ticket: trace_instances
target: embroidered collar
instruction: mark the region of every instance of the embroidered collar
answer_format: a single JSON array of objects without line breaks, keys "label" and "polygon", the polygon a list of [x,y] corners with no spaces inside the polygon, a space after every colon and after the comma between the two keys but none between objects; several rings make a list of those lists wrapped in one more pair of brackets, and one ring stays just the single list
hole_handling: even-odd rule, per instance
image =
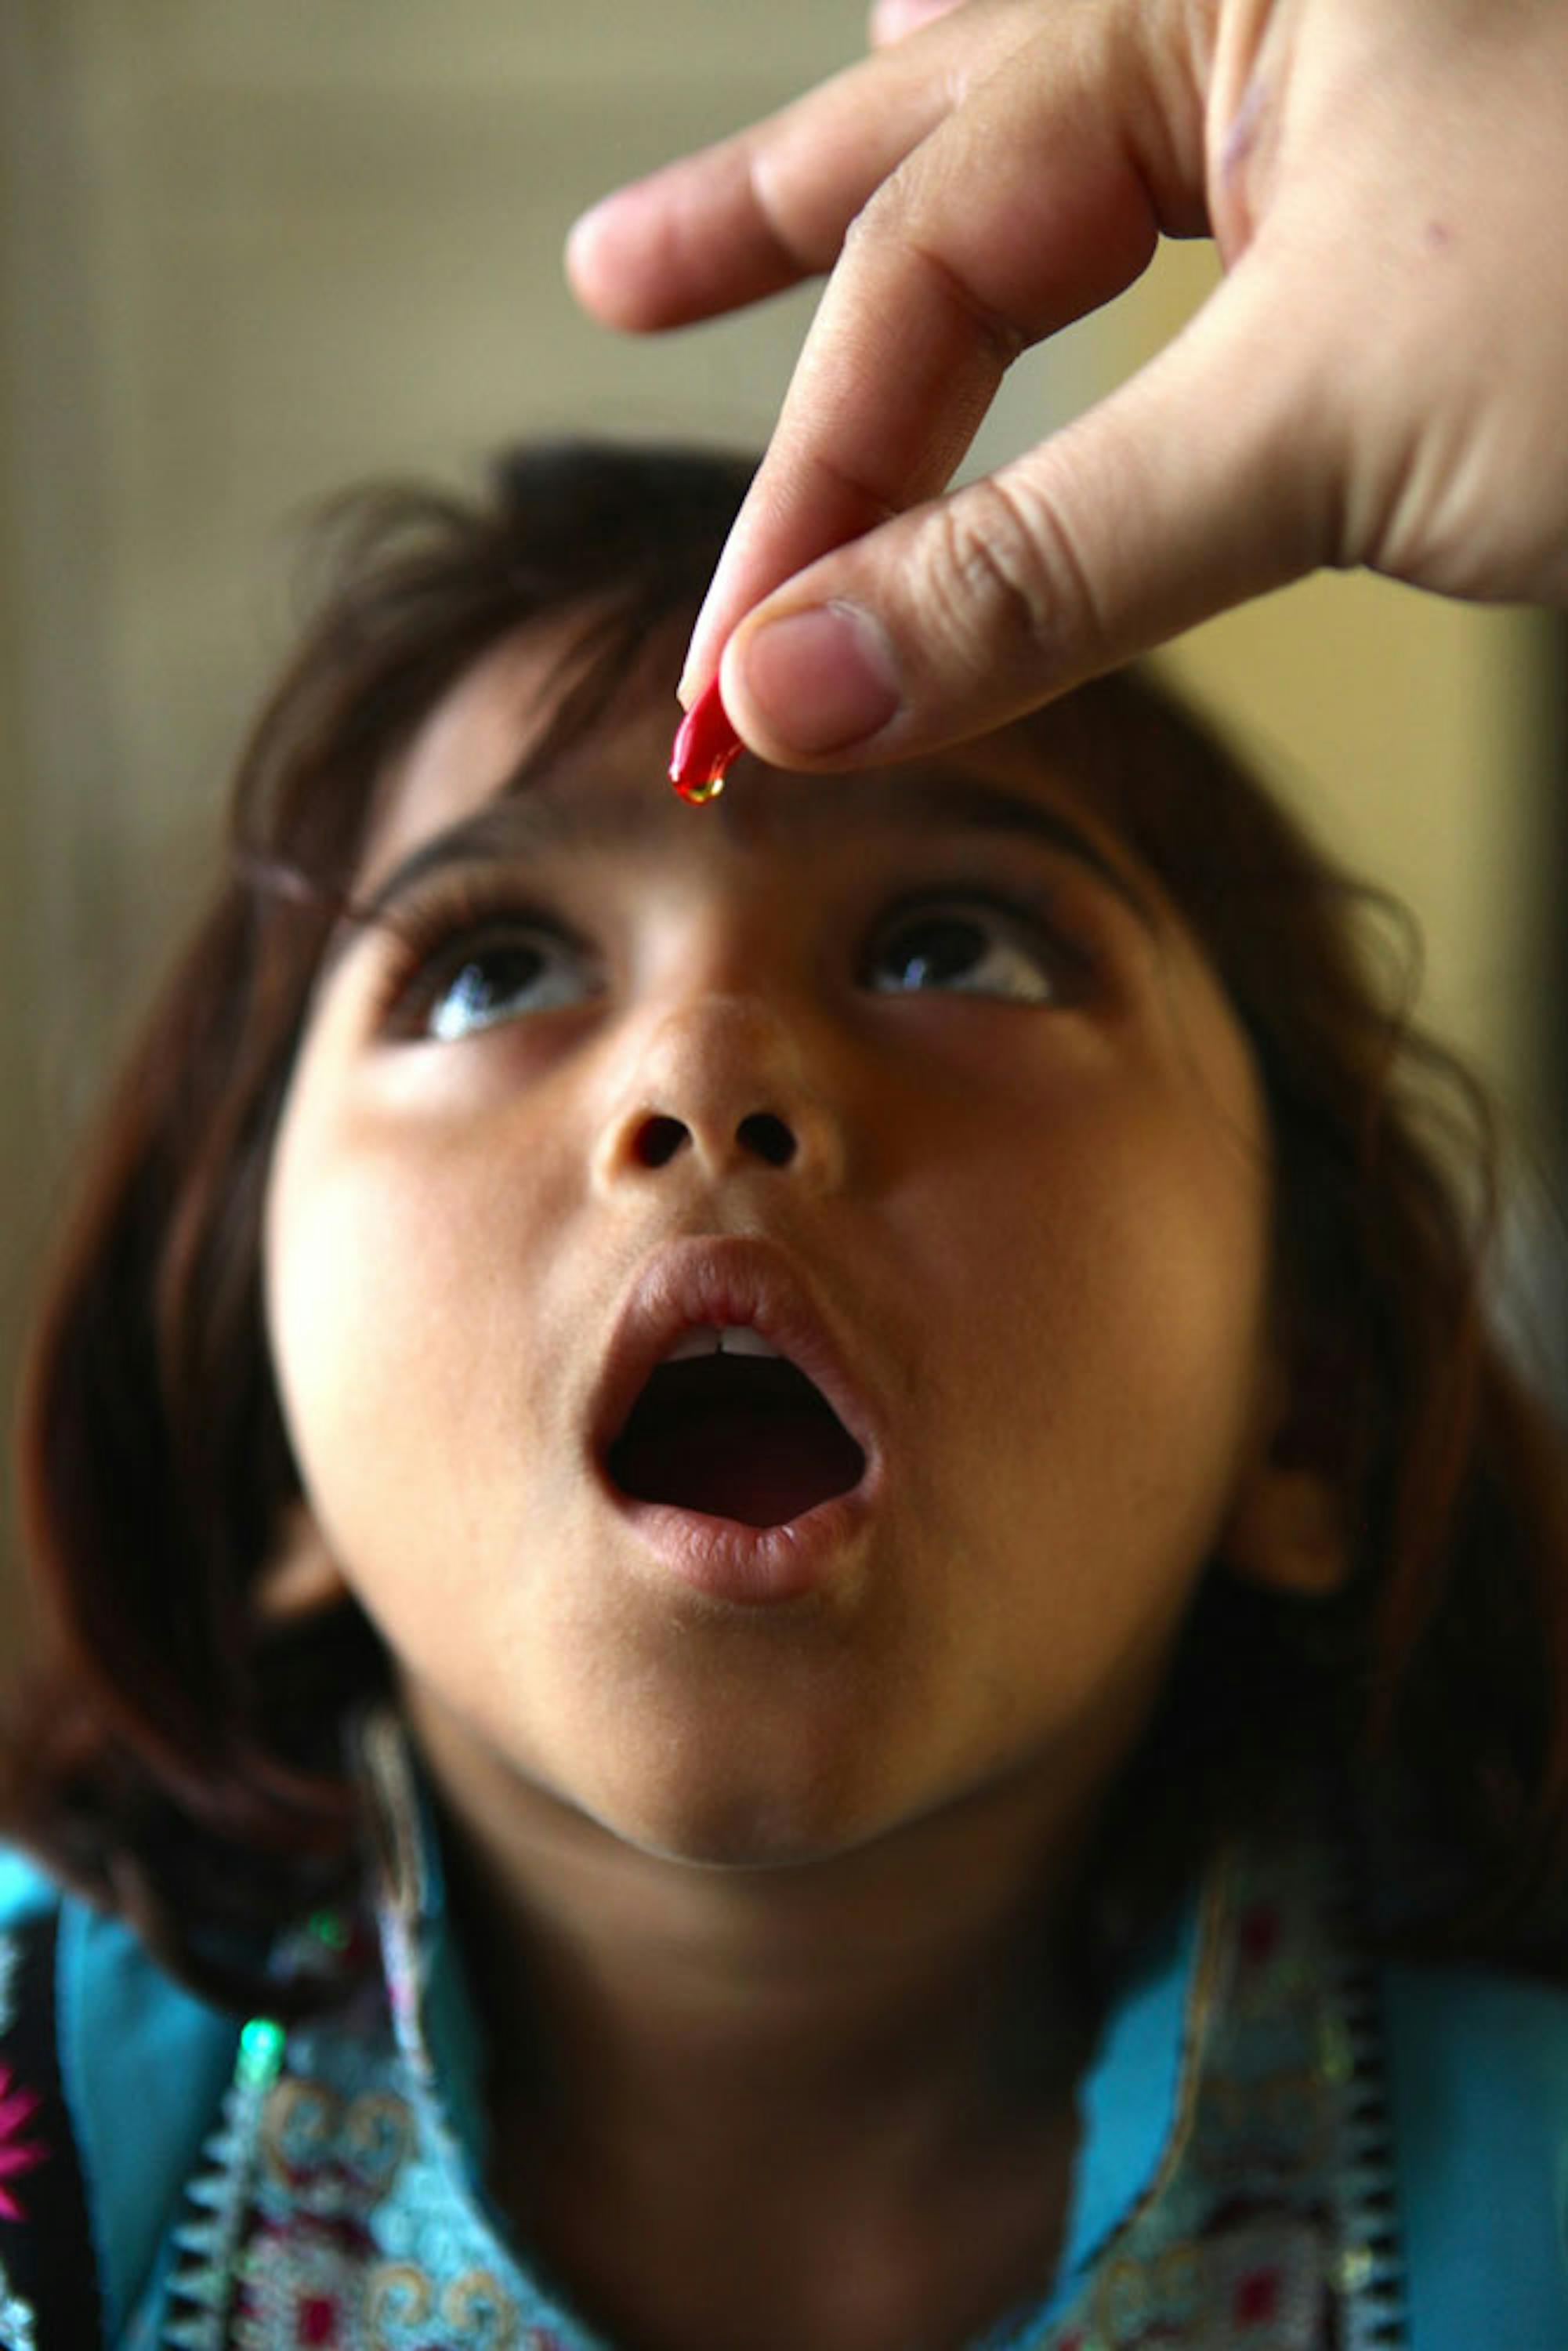
[{"label": "embroidered collar", "polygon": [[[1372,1977],[1347,1957],[1342,1886],[1331,1856],[1305,1838],[1291,1847],[1228,1857],[1120,1993],[1080,2090],[1082,2145],[1060,2275],[1049,2300],[996,2327],[978,2351],[1361,2351],[1402,2341],[1391,2167]],[[376,1824],[380,1977],[329,2017],[286,2029],[265,2018],[246,2026],[220,2127],[189,2190],[163,2339],[170,2351],[611,2351],[510,2243],[485,2193],[482,2052],[444,1906],[438,1850],[399,1728],[386,1717],[366,1726],[363,1749]]]}]

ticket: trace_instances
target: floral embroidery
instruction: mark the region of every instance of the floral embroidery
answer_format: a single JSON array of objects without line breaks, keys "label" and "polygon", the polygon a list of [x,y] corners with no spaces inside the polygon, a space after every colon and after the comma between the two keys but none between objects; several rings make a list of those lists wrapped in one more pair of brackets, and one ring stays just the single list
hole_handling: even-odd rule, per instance
[{"label": "floral embroidery", "polygon": [[23,2209],[5,2183],[31,2170],[47,2158],[47,2149],[40,2143],[23,2135],[42,2103],[36,2093],[17,2085],[10,2068],[0,2063],[0,2219],[19,2222],[25,2216]]},{"label": "floral embroidery", "polygon": [[1010,2338],[1005,2351],[1360,2351],[1403,2343],[1401,2273],[1390,2220],[1394,2157],[1381,2076],[1381,2040],[1370,1981],[1350,1959],[1341,1921],[1349,1908],[1330,1856],[1309,1844],[1277,1857],[1253,1851],[1236,1858],[1211,1893],[1210,1929],[1199,1967],[1177,2128],[1152,2192],[1124,2220],[1051,2318]]}]

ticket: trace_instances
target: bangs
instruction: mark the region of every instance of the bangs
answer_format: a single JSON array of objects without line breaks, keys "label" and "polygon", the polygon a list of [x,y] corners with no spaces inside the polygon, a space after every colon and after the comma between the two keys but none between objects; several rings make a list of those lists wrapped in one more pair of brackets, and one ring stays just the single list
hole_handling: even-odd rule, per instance
[{"label": "bangs", "polygon": [[659,665],[667,663],[673,730],[678,713],[672,695],[682,632],[694,619],[754,471],[755,459],[704,451],[657,451],[568,443],[534,445],[506,455],[492,470],[488,498],[472,502],[407,485],[369,485],[332,502],[318,513],[308,548],[308,592],[316,615],[298,656],[262,713],[241,767],[229,826],[230,872],[245,893],[315,909],[326,925],[350,911],[351,886],[397,759],[423,722],[472,666],[509,637],[549,632],[561,648],[546,684],[553,705],[539,746],[545,758],[566,751],[633,697],[665,690]]}]

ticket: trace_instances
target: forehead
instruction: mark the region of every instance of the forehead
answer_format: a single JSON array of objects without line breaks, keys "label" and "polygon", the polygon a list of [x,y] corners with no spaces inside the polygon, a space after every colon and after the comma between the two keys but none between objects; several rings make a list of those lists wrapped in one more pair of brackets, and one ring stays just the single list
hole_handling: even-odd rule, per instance
[{"label": "forehead", "polygon": [[645,647],[605,688],[601,711],[561,741],[554,726],[573,677],[571,640],[559,626],[515,635],[481,658],[432,709],[386,777],[358,878],[366,896],[426,847],[466,831],[490,809],[515,809],[517,821],[497,831],[496,846],[614,844],[653,851],[663,842],[687,854],[719,842],[771,852],[852,836],[861,848],[878,835],[967,830],[1026,832],[1095,868],[1155,929],[1182,928],[1155,883],[1094,805],[1092,789],[1020,730],[1005,730],[906,767],[835,776],[788,775],[745,757],[724,797],[698,810],[681,802],[667,782],[667,758],[679,711],[665,681],[674,674],[675,645]]},{"label": "forehead", "polygon": [[742,758],[723,797],[701,809],[683,803],[668,783],[667,758],[678,711],[664,682],[674,674],[675,643],[643,649],[603,697],[602,711],[562,739],[554,725],[571,684],[572,638],[555,627],[510,639],[479,660],[433,709],[388,775],[355,893],[373,914],[390,911],[408,889],[447,863],[529,863],[560,855],[630,861],[640,874],[680,869],[719,889],[761,857],[789,861],[789,891],[799,897],[852,869],[861,881],[913,855],[925,881],[982,845],[988,872],[1066,859],[1075,878],[1118,911],[1119,935],[1145,976],[1138,993],[1218,1101],[1249,1104],[1248,1130],[1260,1133],[1264,1116],[1252,1045],[1207,947],[1160,881],[1095,805],[1092,737],[1071,769],[1022,728],[1006,729],[919,762],[881,770],[799,777]]}]

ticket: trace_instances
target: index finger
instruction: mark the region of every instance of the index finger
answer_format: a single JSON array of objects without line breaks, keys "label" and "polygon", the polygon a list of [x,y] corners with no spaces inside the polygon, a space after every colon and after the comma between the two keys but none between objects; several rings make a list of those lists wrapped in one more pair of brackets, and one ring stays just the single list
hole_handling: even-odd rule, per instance
[{"label": "index finger", "polygon": [[870,195],[952,108],[974,63],[975,43],[936,34],[862,60],[760,123],[614,192],[580,218],[567,241],[567,268],[575,294],[594,315],[623,330],[648,331],[685,324],[758,299],[831,266],[849,225]]},{"label": "index finger", "polygon": [[[816,558],[941,491],[950,478],[1017,352],[1118,293],[1143,270],[1164,227],[1202,227],[1201,101],[1192,105],[1187,153],[1170,136],[1167,97],[1135,48],[1134,11],[1098,10],[1049,12],[1037,33],[906,156],[865,208],[847,241],[805,344],[768,451],[727,545],[693,637],[680,693],[687,702],[711,680],[730,630],[757,602]],[[968,9],[914,39],[934,40],[962,31]]]}]

